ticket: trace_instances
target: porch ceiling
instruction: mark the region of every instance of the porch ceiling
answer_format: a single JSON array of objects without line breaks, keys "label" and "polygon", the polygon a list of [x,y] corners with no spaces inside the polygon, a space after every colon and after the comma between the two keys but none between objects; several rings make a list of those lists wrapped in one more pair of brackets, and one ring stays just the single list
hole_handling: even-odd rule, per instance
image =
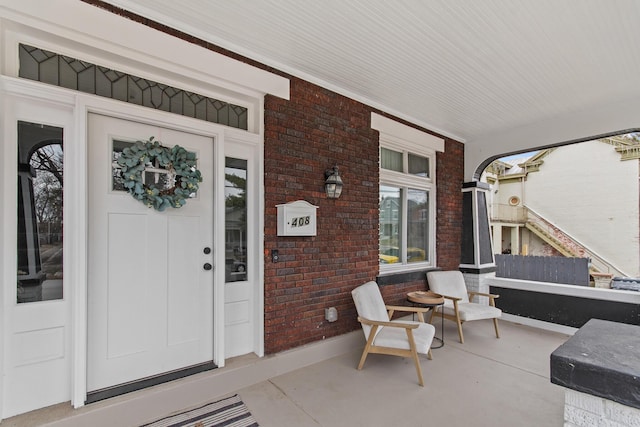
[{"label": "porch ceiling", "polygon": [[106,0],[110,3],[175,28],[421,125],[468,143],[551,119],[597,109],[639,98],[640,40],[640,2],[633,0],[441,0],[396,2],[385,0],[275,0],[234,2],[211,0]]}]

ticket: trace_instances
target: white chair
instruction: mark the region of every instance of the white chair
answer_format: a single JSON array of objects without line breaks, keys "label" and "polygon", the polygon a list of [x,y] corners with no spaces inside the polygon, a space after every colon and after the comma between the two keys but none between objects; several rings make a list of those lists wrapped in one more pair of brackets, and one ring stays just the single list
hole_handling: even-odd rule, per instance
[{"label": "white chair", "polygon": [[419,319],[423,319],[423,313],[428,312],[429,308],[402,306],[386,306],[376,282],[369,282],[354,289],[352,295],[358,314],[358,320],[361,324],[367,342],[364,349],[357,369],[361,370],[369,353],[384,354],[412,358],[415,364],[420,386],[424,386],[423,378],[418,353],[426,354],[428,358],[432,358],[430,348],[436,329],[430,324],[423,322],[399,320],[390,320],[395,311],[405,311],[419,314]]},{"label": "white chair", "polygon": [[[427,273],[427,281],[430,290],[441,295],[445,298],[445,304],[437,309],[443,311],[442,316],[457,323],[459,338],[461,343],[465,343],[462,328],[462,323],[469,321],[488,319],[492,319],[495,329],[496,337],[500,338],[497,319],[501,317],[501,310],[495,306],[495,300],[499,295],[490,294],[468,291],[466,287],[463,274],[459,271],[433,271]],[[474,296],[483,296],[489,298],[489,305],[470,302],[470,299]],[[433,320],[434,311],[429,322]]]}]

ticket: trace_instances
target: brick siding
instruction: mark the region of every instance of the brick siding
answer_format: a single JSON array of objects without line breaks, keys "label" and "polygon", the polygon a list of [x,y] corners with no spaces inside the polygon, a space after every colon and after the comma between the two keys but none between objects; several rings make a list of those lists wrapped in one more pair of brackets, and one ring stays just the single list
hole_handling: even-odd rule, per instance
[{"label": "brick siding", "polygon": [[[280,261],[274,264],[269,256],[265,256],[265,352],[272,353],[353,330],[355,326],[355,313],[350,291],[359,284],[375,279],[378,269],[378,133],[370,128],[370,109],[359,103],[304,81],[291,78],[290,101],[270,96],[265,101],[265,250],[278,249]],[[301,199],[317,206],[317,237],[277,237],[276,205]],[[327,199],[324,190],[324,171],[338,165],[345,186],[340,199]],[[324,321],[324,309],[330,306],[337,307],[339,319],[335,324]]]},{"label": "brick siding", "polygon": [[461,258],[462,226],[462,186],[464,179],[464,144],[448,139],[445,142],[445,153],[438,153],[436,161],[437,176],[436,180],[437,190],[436,236],[437,240],[437,265],[444,270],[458,270]]},{"label": "brick siding", "polygon": [[[289,101],[267,96],[265,104],[265,250],[279,250],[280,262],[274,264],[269,255],[265,255],[265,352],[273,353],[351,331],[359,327],[350,293],[353,288],[367,281],[375,279],[379,272],[378,255],[378,230],[379,134],[370,127],[371,108],[308,82],[292,78]],[[456,270],[460,262],[460,251],[462,210],[463,144],[447,140],[445,153],[437,154],[438,213],[437,228],[437,246],[439,267]],[[316,237],[280,237],[276,235],[276,205],[302,199],[318,206],[318,232]],[[393,305],[404,302],[407,292],[425,288],[426,279],[380,287],[386,302]],[[323,188],[324,171],[335,164],[339,166],[344,185],[343,195],[337,200],[326,199]],[[336,306],[339,316],[338,322],[329,323],[324,320],[324,308]]]}]

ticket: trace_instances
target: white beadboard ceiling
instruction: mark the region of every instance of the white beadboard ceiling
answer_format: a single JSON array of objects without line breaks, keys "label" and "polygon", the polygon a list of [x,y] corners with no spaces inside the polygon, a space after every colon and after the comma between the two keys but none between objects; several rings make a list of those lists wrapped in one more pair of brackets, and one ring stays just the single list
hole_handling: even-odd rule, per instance
[{"label": "white beadboard ceiling", "polygon": [[107,0],[112,4],[198,37],[293,75],[310,81],[420,125],[465,142],[556,117],[640,98],[640,1],[634,0],[228,0]]}]

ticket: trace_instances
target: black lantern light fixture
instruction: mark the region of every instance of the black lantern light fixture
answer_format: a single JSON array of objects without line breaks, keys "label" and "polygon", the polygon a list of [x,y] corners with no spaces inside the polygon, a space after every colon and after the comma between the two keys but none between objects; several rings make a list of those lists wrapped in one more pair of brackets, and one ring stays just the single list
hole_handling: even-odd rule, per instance
[{"label": "black lantern light fixture", "polygon": [[330,169],[325,172],[325,190],[328,198],[336,199],[340,197],[342,191],[343,185],[342,179],[339,174],[337,165]]}]

